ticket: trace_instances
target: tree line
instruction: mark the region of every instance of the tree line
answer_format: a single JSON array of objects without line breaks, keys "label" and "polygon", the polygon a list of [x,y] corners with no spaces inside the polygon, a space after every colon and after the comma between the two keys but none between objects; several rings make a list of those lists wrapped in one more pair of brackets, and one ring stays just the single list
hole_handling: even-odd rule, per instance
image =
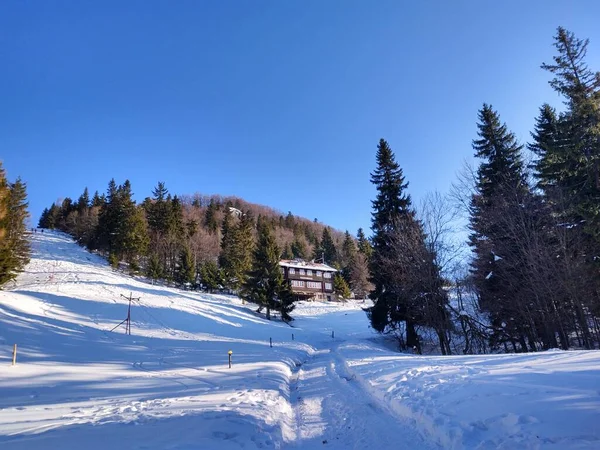
[{"label": "tree line", "polygon": [[[42,228],[57,229],[72,235],[82,246],[106,256],[113,268],[123,268],[134,274],[143,274],[154,282],[161,280],[171,282],[194,289],[200,287],[209,291],[226,290],[237,293],[250,300],[255,299],[256,289],[249,289],[248,280],[257,276],[257,270],[266,268],[266,255],[277,255],[277,268],[280,259],[313,259],[325,262],[340,270],[334,281],[335,290],[340,298],[349,298],[353,292],[364,299],[368,293],[370,286],[366,254],[371,245],[361,229],[355,239],[348,231],[342,233],[320,223],[295,216],[290,212],[285,216],[272,209],[249,203],[234,197],[204,196],[198,195],[180,197],[169,193],[165,183],[159,182],[152,192],[143,202],[136,204],[129,180],[118,186],[114,179],[109,182],[106,194],[95,193],[91,198],[87,187],[76,201],[68,197],[51,205],[42,212],[38,226]],[[289,318],[279,303],[276,305],[263,300],[268,316],[271,309],[276,309]],[[279,299],[286,299],[286,293],[282,291]]]},{"label": "tree line", "polygon": [[18,177],[13,183],[8,181],[2,164],[0,161],[0,286],[15,278],[29,260],[29,242],[27,236],[28,202],[27,204],[26,184]]},{"label": "tree line", "polygon": [[[370,263],[374,305],[368,312],[372,326],[378,331],[396,334],[402,348],[422,352],[425,340],[445,354],[457,351],[472,353],[479,351],[534,351],[552,348],[596,348],[600,341],[600,73],[589,69],[585,59],[588,42],[559,27],[554,40],[556,55],[541,67],[551,75],[550,85],[562,96],[564,107],[559,111],[548,104],[541,105],[527,148],[533,157],[528,164],[525,149],[491,105],[485,104],[478,113],[477,136],[472,145],[480,164],[456,182],[453,197],[467,214],[470,232],[468,242],[472,255],[467,273],[454,270],[458,265],[448,264],[457,252],[442,230],[449,223],[443,207],[430,204],[418,215],[407,192],[408,184],[387,142],[381,139],[377,151],[377,167],[370,177],[377,190],[372,213],[373,250]],[[432,333],[436,339],[427,341],[427,333]]]}]

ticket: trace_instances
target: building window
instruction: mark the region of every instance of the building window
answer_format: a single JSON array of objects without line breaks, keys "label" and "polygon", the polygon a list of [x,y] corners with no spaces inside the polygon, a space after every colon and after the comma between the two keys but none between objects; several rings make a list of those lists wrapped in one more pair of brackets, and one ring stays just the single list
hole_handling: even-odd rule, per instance
[{"label": "building window", "polygon": [[298,280],[291,280],[291,283],[292,287],[296,287],[300,288],[304,287],[304,281]]},{"label": "building window", "polygon": [[316,275],[317,277],[321,277],[322,276],[322,272],[320,271],[316,271]]},{"label": "building window", "polygon": [[293,268],[289,268],[289,273],[290,275],[295,274],[295,269]]},{"label": "building window", "polygon": [[330,283],[325,283],[325,289],[328,290],[332,290],[332,284]]},{"label": "building window", "polygon": [[321,289],[321,283],[319,282],[306,281],[308,282],[306,284],[308,288],[319,289]]},{"label": "building window", "polygon": [[324,274],[324,278],[326,278],[330,279],[331,277],[331,273],[329,272],[325,272]]},{"label": "building window", "polygon": [[282,274],[286,274],[285,273],[284,267],[280,267],[280,270]]},{"label": "building window", "polygon": [[305,270],[303,269],[299,269],[299,274],[301,275],[305,275]]},{"label": "building window", "polygon": [[311,276],[312,276],[312,270],[308,270],[310,269],[306,270],[306,275]]}]

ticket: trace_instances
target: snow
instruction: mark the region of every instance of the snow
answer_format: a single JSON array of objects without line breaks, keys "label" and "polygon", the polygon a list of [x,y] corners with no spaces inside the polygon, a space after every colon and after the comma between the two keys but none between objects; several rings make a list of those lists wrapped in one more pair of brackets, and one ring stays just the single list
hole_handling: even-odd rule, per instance
[{"label": "snow", "polygon": [[283,267],[288,267],[292,268],[305,269],[327,272],[337,272],[337,269],[323,263],[317,263],[313,261],[309,262],[302,260],[281,260],[279,265]]},{"label": "snow", "polygon": [[[32,235],[33,258],[15,285],[0,293],[0,448],[15,449],[172,449],[307,448],[359,449],[378,448],[418,449],[439,448],[600,448],[600,351],[552,352],[521,355],[452,356],[406,356],[390,350],[389,341],[373,332],[362,309],[367,303],[298,303],[292,328],[279,320],[267,321],[254,307],[230,296],[204,294],[154,285],[111,270],[102,259],[85,251],[62,233],[47,232]],[[140,300],[132,302],[132,336],[124,335],[124,325],[111,332],[126,316],[129,293]],[[11,366],[13,343],[18,344],[17,366]],[[232,350],[233,368],[228,369],[227,351]]]}]

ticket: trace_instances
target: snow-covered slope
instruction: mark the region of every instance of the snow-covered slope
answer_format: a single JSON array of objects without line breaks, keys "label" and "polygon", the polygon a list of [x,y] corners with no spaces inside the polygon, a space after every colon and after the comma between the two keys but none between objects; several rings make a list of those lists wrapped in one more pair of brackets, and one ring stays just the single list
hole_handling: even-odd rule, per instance
[{"label": "snow-covered slope", "polygon": [[[550,352],[533,355],[505,355],[470,357],[404,357],[386,349],[382,339],[370,330],[361,304],[299,303],[292,327],[278,321],[267,321],[237,298],[188,292],[152,285],[112,271],[104,261],[75,245],[70,238],[57,232],[32,235],[33,259],[15,285],[0,293],[0,448],[31,449],[63,448],[112,449],[347,448],[600,448],[600,352]],[[109,332],[126,317],[129,293],[140,299],[132,303],[132,336],[125,335],[123,326]],[[18,344],[18,364],[11,368],[12,344]],[[233,350],[233,368],[227,368],[227,350]]]}]

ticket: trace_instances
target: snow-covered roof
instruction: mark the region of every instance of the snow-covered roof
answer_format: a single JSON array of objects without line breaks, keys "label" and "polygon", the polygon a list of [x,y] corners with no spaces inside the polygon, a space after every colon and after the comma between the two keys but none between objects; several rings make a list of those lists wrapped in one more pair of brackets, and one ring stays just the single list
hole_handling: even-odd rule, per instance
[{"label": "snow-covered roof", "polygon": [[299,259],[294,260],[281,260],[279,263],[280,266],[285,267],[304,269],[308,269],[321,271],[328,272],[337,272],[336,269],[326,264],[313,262],[313,261],[309,262]]}]

